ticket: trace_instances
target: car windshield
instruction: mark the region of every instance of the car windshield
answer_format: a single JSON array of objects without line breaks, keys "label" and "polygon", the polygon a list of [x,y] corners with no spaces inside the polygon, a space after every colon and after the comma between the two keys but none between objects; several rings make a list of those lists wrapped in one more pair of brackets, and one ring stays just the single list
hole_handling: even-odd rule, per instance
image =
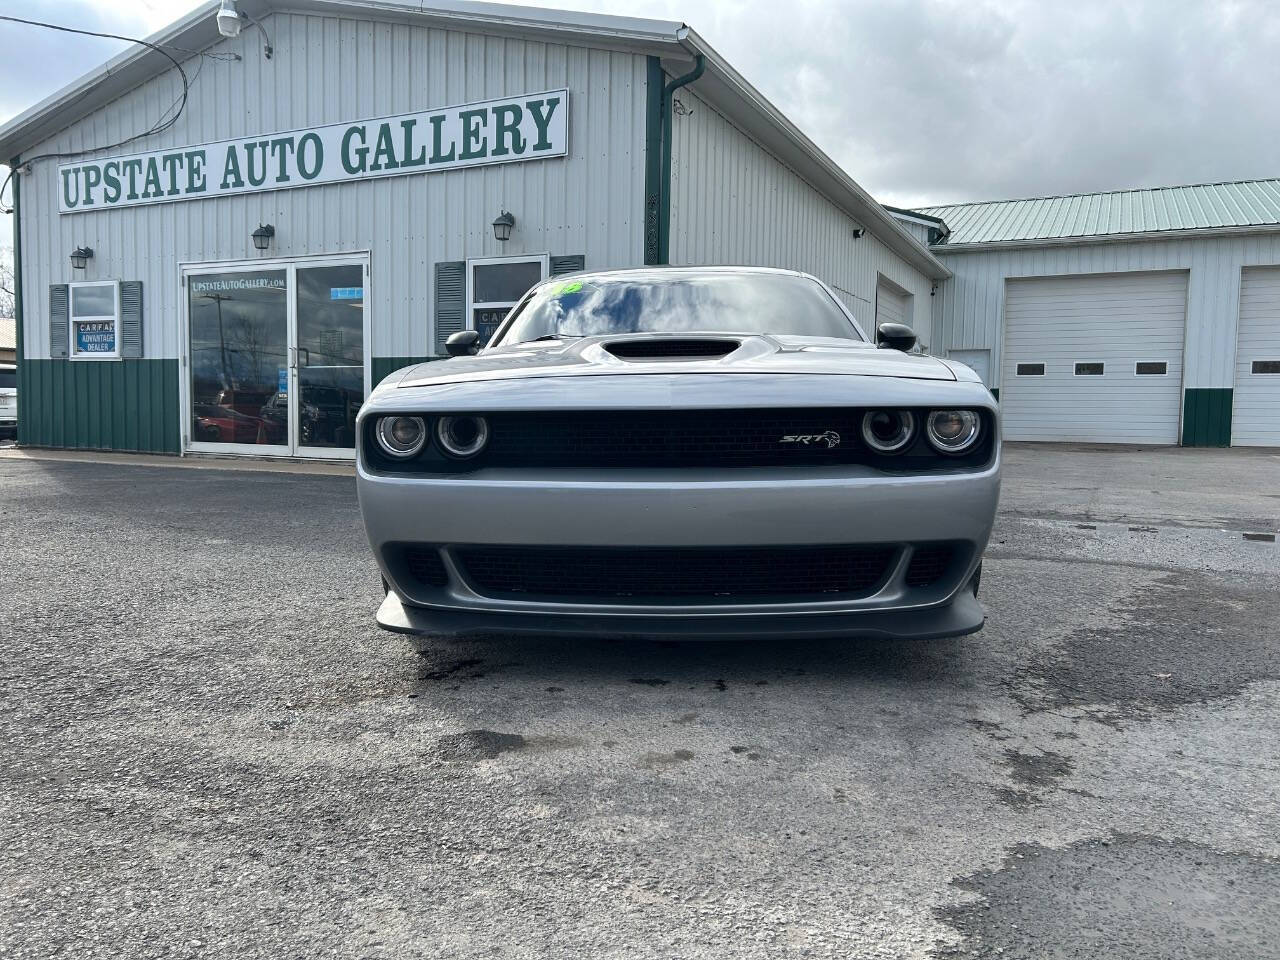
[{"label": "car windshield", "polygon": [[826,289],[811,278],[791,274],[706,271],[677,274],[601,275],[567,279],[542,285],[516,309],[494,339],[494,345],[519,343],[555,337],[603,336],[638,333],[679,333],[718,332],[775,334],[862,340],[857,330]]}]

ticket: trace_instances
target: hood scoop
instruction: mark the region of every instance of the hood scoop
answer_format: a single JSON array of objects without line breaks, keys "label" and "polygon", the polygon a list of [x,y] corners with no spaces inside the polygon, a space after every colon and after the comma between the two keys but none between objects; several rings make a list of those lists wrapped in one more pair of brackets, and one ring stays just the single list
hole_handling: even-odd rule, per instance
[{"label": "hood scoop", "polygon": [[604,349],[612,355],[621,359],[637,361],[652,360],[691,360],[723,357],[737,350],[742,345],[740,340],[699,338],[680,339],[676,338],[656,338],[652,339],[631,339],[612,342],[604,345]]}]

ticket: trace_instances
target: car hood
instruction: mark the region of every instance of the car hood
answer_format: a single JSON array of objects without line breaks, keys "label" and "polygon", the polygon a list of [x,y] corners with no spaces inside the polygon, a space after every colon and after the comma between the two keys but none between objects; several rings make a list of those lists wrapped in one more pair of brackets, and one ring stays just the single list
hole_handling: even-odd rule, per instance
[{"label": "car hood", "polygon": [[[531,378],[672,374],[758,374],[846,375],[953,381],[957,379],[948,365],[934,358],[878,348],[867,343],[842,339],[723,333],[690,335],[668,334],[643,334],[528,343],[487,350],[476,356],[424,363],[403,370],[397,385],[403,389],[469,382]],[[630,354],[666,348],[678,351],[688,342],[692,350],[713,348],[714,341],[730,341],[723,356],[634,357]]]}]

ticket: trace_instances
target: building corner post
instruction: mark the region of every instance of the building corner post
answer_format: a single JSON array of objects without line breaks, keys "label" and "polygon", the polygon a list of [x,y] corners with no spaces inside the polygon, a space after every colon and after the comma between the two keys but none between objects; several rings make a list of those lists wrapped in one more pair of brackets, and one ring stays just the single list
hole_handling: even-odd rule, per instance
[{"label": "building corner post", "polygon": [[646,67],[646,104],[643,245],[644,265],[650,266],[659,264],[660,236],[660,210],[664,192],[661,181],[662,163],[662,94],[665,78],[659,56],[648,56]]},{"label": "building corner post", "polygon": [[16,442],[21,446],[25,441],[24,410],[30,406],[22,401],[25,395],[29,400],[30,394],[25,383],[27,366],[24,361],[23,277],[21,251],[20,204],[20,188],[21,176],[18,171],[21,163],[20,158],[15,157],[10,162],[13,204],[12,220],[13,236],[14,313],[15,335],[15,362],[18,391]]}]

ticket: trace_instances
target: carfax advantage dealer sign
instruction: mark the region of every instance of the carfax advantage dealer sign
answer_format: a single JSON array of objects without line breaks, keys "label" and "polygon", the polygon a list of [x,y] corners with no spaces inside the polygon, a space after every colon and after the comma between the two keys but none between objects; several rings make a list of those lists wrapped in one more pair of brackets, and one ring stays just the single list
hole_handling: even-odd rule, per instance
[{"label": "carfax advantage dealer sign", "polygon": [[59,165],[59,212],[66,213],[245,193],[567,155],[568,91],[562,90],[417,113],[126,156]]}]

